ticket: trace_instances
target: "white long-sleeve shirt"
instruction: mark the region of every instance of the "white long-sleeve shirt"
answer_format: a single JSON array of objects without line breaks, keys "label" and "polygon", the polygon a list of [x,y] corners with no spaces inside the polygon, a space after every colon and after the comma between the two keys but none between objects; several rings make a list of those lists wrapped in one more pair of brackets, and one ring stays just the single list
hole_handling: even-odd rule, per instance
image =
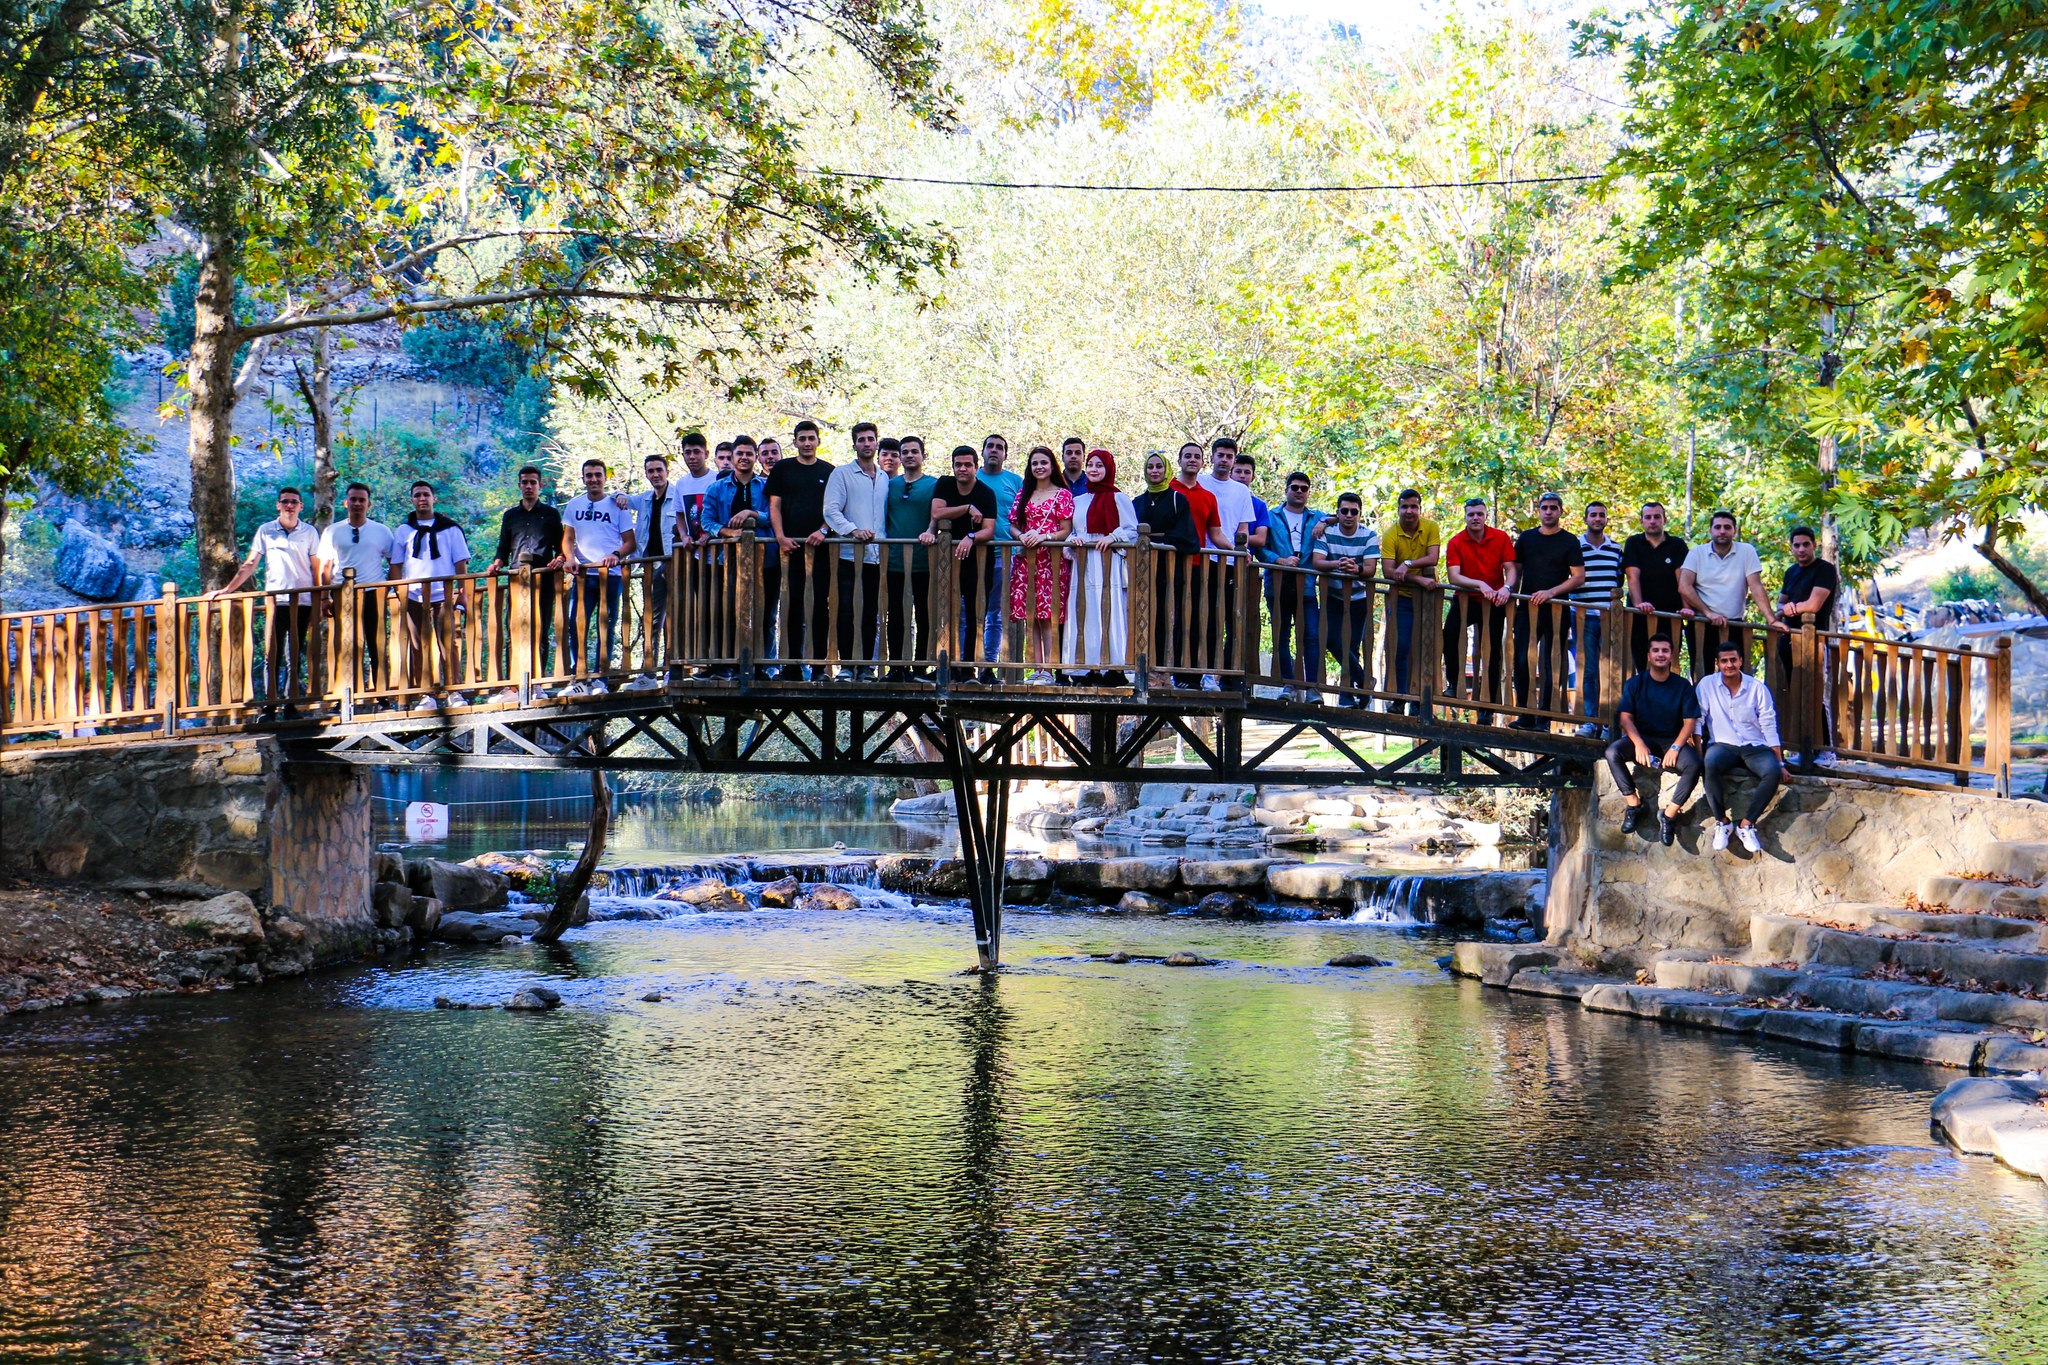
[{"label": "white long-sleeve shirt", "polygon": [[1778,747],[1781,742],[1774,701],[1767,685],[1757,676],[1745,674],[1738,690],[1731,694],[1724,680],[1717,673],[1700,680],[1697,691],[1709,741],[1729,745]]},{"label": "white long-sleeve shirt", "polygon": [[[876,462],[864,473],[857,461],[836,465],[827,479],[823,515],[827,528],[836,536],[850,536],[857,530],[871,531],[877,538],[885,536],[888,476]],[[869,543],[863,557],[866,563],[879,563],[881,546]],[[853,559],[856,546],[846,545],[841,548],[841,559]]]}]

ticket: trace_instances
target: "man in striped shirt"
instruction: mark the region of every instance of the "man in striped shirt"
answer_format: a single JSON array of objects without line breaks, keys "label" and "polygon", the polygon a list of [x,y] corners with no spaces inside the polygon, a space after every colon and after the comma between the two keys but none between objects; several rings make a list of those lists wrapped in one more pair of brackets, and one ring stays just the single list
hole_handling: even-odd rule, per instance
[{"label": "man in striped shirt", "polygon": [[1361,520],[1362,500],[1358,494],[1347,492],[1338,496],[1336,518],[1320,524],[1311,555],[1312,568],[1325,575],[1322,613],[1323,643],[1342,668],[1341,686],[1355,690],[1339,698],[1339,707],[1364,708],[1372,683],[1366,664],[1366,639],[1371,624],[1373,580],[1380,556],[1380,538],[1375,528]]},{"label": "man in striped shirt", "polygon": [[1573,658],[1582,660],[1581,689],[1582,712],[1588,720],[1578,728],[1581,736],[1596,736],[1600,730],[1593,718],[1598,714],[1603,626],[1602,609],[1611,605],[1622,580],[1622,545],[1606,536],[1607,512],[1603,502],[1589,502],[1583,513],[1585,531],[1580,540],[1585,576],[1582,586],[1571,594],[1573,601],[1594,608],[1585,612],[1581,640],[1574,642]]}]

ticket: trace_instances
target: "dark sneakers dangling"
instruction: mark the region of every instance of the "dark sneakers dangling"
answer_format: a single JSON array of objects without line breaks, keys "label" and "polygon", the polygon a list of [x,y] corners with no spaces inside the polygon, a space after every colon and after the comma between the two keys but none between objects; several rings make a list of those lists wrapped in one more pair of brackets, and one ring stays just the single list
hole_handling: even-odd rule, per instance
[{"label": "dark sneakers dangling", "polygon": [[1633,833],[1638,827],[1643,808],[1640,804],[1625,806],[1620,823],[1620,830],[1624,835]]},{"label": "dark sneakers dangling", "polygon": [[1659,810],[1658,818],[1659,835],[1662,844],[1668,847],[1674,845],[1677,825],[1674,817]]}]

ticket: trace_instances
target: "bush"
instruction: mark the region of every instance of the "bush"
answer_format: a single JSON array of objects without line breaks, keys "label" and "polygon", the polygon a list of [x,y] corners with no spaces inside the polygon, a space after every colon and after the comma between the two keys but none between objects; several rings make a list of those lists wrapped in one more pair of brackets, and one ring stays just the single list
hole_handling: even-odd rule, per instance
[{"label": "bush", "polygon": [[412,360],[433,372],[443,382],[486,389],[508,395],[521,379],[527,377],[528,363],[526,350],[508,336],[501,322],[460,315],[432,321],[407,329],[402,335],[403,349]]},{"label": "bush", "polygon": [[1933,600],[1937,602],[1972,600],[2004,601],[2017,598],[2018,594],[2003,576],[1988,568],[1967,567],[1948,572],[1929,584]]}]

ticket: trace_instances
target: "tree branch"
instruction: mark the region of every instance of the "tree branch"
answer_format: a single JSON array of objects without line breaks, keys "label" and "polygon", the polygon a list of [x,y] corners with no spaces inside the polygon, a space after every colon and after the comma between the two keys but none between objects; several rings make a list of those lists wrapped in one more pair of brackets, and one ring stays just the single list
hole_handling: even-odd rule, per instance
[{"label": "tree branch", "polygon": [[347,313],[313,314],[278,318],[236,329],[236,342],[246,341],[310,328],[359,326],[405,316],[484,308],[548,299],[591,299],[654,303],[675,306],[732,307],[735,301],[725,297],[677,295],[640,291],[574,287],[552,288],[547,287],[485,295],[477,295],[394,304]]}]

